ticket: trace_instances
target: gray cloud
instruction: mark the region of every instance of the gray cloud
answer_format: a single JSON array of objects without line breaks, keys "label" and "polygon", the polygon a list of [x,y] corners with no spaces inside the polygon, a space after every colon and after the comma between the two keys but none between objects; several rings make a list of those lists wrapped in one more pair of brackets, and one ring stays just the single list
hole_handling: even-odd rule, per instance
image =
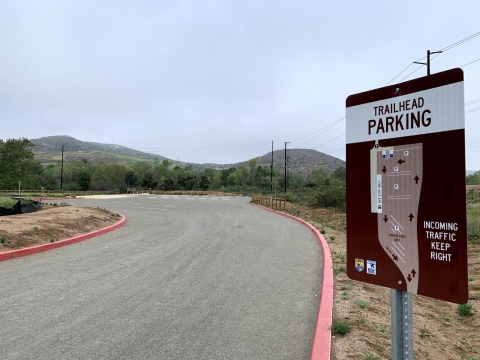
[{"label": "gray cloud", "polygon": [[[480,6],[476,1],[451,2],[447,1],[425,2],[405,1],[400,4],[376,1],[317,2],[313,1],[112,1],[108,2],[32,1],[14,2],[0,0],[0,50],[0,117],[2,121],[1,137],[36,137],[65,134],[84,140],[119,144],[139,148],[186,161],[228,163],[244,160],[269,151],[271,139],[279,149],[285,141],[291,141],[316,131],[344,115],[345,98],[351,94],[383,86],[412,61],[424,56],[426,50],[442,48],[478,31],[476,15]],[[479,37],[444,53],[431,63],[434,72],[458,66],[479,58]],[[466,101],[478,99],[480,61],[465,68],[466,86]],[[346,130],[344,122],[303,146],[314,148],[342,134]],[[467,141],[480,140],[477,122],[480,112],[474,112],[466,115]],[[344,136],[318,149],[344,159]],[[467,168],[480,168],[480,156],[467,152]],[[241,147],[226,147],[221,151],[206,147],[235,145],[254,144]],[[425,70],[421,69],[411,77],[423,75]]]}]

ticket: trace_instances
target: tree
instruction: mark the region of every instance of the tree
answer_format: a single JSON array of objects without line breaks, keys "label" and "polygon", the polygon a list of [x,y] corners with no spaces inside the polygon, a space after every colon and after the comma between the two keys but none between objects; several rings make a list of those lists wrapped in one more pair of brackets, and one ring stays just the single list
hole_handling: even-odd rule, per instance
[{"label": "tree", "polygon": [[308,181],[315,184],[319,186],[323,185],[325,181],[328,177],[329,176],[329,172],[327,169],[323,168],[319,168],[314,170],[313,170],[309,176],[308,175],[307,181]]},{"label": "tree", "polygon": [[331,173],[330,177],[341,181],[344,182],[346,182],[346,170],[344,167],[340,167]]},{"label": "tree", "polygon": [[138,179],[133,169],[131,169],[125,174],[125,178],[124,179],[128,187],[129,186],[133,186],[137,185],[138,181]]},{"label": "tree", "polygon": [[0,188],[5,189],[17,189],[20,181],[23,188],[35,189],[39,187],[40,183],[39,176],[43,173],[43,168],[38,161],[34,160],[34,155],[32,151],[33,146],[35,146],[31,141],[25,138],[18,139],[9,139],[5,141],[0,139]]},{"label": "tree", "polygon": [[229,168],[221,170],[221,181],[222,185],[226,186],[227,184],[227,180],[230,174],[231,174],[236,172],[236,168],[234,167],[230,168]]},{"label": "tree", "polygon": [[252,183],[252,178],[254,178],[257,164],[258,162],[258,158],[253,158],[248,161],[249,171],[249,184],[251,187]]},{"label": "tree", "polygon": [[125,174],[132,169],[124,165],[118,164],[103,164],[97,166],[92,176],[91,181],[91,188],[94,190],[114,190],[125,189],[127,185],[125,181]]},{"label": "tree", "polygon": [[142,160],[141,162],[136,162],[133,167],[134,172],[137,177],[139,185],[145,188],[155,188],[157,184],[157,181],[154,176],[153,172],[153,168],[151,164]]},{"label": "tree", "polygon": [[211,182],[210,178],[209,177],[206,173],[202,173],[201,175],[200,173],[199,184],[200,189],[205,191],[209,189]]},{"label": "tree", "polygon": [[476,173],[469,175],[466,176],[466,184],[469,185],[475,185],[480,184],[480,181],[479,172],[476,172]]},{"label": "tree", "polygon": [[159,180],[157,187],[157,189],[161,189],[166,191],[170,191],[175,190],[175,185],[173,180],[168,176],[162,176]]}]

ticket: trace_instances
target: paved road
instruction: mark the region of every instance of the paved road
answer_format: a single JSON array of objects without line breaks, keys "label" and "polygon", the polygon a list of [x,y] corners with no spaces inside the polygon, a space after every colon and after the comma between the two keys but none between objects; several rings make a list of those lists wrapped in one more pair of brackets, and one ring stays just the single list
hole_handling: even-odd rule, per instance
[{"label": "paved road", "polygon": [[321,253],[313,234],[298,223],[247,204],[247,198],[197,197],[166,197],[141,195],[132,197],[75,200],[75,205],[105,208],[125,214],[128,219],[127,225],[111,233],[53,251],[0,263],[0,359],[287,359],[309,359],[314,332],[321,281]]}]

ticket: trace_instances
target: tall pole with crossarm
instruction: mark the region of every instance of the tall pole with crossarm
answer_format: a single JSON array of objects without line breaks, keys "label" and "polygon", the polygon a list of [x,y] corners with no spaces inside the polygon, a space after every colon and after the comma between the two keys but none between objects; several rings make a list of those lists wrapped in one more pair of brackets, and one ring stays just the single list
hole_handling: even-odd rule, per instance
[{"label": "tall pole with crossarm", "polygon": [[64,159],[63,161],[64,157],[63,159],[64,149],[65,145],[62,145],[62,156],[61,173],[61,179],[60,190],[64,191],[63,190],[63,165]]},{"label": "tall pole with crossarm", "polygon": [[284,178],[284,191],[286,194],[287,188],[287,181],[286,183],[287,177],[287,155],[286,157],[287,152],[286,145],[291,142],[285,142],[285,148],[284,163],[285,167]]}]

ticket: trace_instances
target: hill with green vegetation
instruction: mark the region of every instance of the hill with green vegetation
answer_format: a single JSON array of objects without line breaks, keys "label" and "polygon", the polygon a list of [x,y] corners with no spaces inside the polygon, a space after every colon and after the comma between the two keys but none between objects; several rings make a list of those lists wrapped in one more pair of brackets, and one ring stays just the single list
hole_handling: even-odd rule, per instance
[{"label": "hill with green vegetation", "polygon": [[[30,140],[36,145],[33,149],[36,160],[40,161],[43,165],[56,164],[61,160],[62,145],[64,145],[64,162],[86,159],[90,164],[111,164],[115,163],[130,166],[139,161],[146,161],[153,164],[156,158],[160,162],[166,159],[172,163],[183,167],[192,166],[194,170],[202,171],[208,168],[218,169],[237,168],[242,164],[247,164],[248,160],[233,164],[217,164],[213,163],[197,164],[173,160],[156,154],[143,152],[120,145],[91,142],[84,142],[69,136],[61,136],[57,135]],[[288,169],[295,172],[302,172],[306,174],[317,168],[323,168],[332,171],[340,167],[345,167],[345,162],[339,159],[315,150],[303,149],[287,149],[287,159]],[[273,167],[284,168],[284,150],[274,150],[273,155]],[[270,167],[271,161],[271,152],[258,157],[258,165]]]}]

